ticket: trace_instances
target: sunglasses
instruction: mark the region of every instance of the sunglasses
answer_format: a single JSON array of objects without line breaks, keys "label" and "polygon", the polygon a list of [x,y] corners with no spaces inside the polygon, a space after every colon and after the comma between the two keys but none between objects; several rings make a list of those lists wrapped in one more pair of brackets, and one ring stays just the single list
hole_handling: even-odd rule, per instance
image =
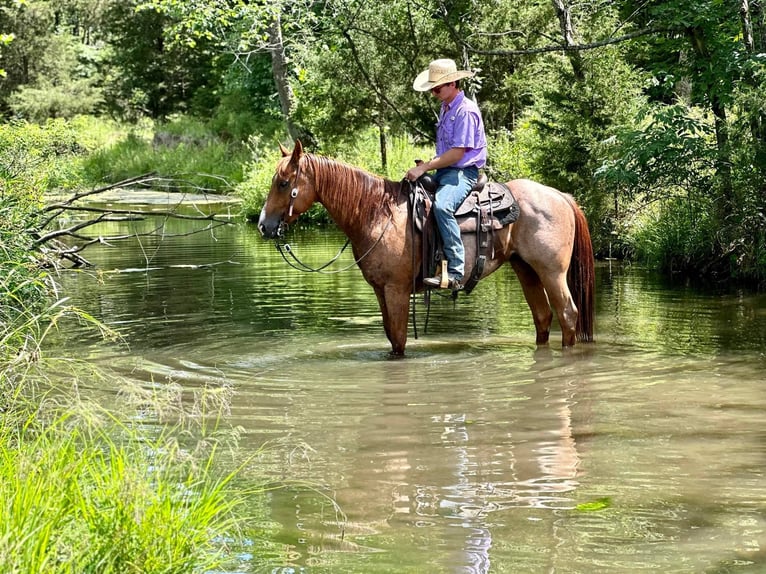
[{"label": "sunglasses", "polygon": [[443,85],[436,86],[430,89],[431,93],[435,94],[439,94],[442,88],[450,84],[441,84]]}]

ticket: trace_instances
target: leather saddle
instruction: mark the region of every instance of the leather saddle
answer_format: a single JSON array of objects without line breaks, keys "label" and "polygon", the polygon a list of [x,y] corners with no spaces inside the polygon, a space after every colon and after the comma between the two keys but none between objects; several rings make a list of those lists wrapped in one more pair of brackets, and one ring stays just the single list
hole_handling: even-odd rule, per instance
[{"label": "leather saddle", "polygon": [[[515,222],[519,214],[519,207],[510,189],[504,183],[490,182],[485,174],[481,173],[477,182],[455,212],[455,216],[460,226],[461,232],[475,232],[479,216],[484,212],[489,218],[485,224],[489,223],[494,230],[500,229],[511,223]],[[417,181],[427,193],[431,202],[434,199],[438,185],[429,174],[425,174]],[[423,228],[422,223],[418,225],[419,230]]]},{"label": "leather saddle", "polygon": [[[478,254],[477,252],[473,271],[464,282],[463,290],[468,294],[474,288],[480,278],[487,256],[491,257],[492,247],[492,232],[500,229],[516,221],[520,211],[519,206],[510,189],[504,183],[490,182],[482,172],[477,182],[454,213],[462,234],[476,233]],[[441,242],[433,220],[431,206],[436,195],[437,183],[429,174],[424,174],[418,181],[411,194],[413,224],[424,236],[424,245],[422,277],[431,273],[429,269],[441,259],[440,246]],[[466,253],[466,269],[468,269],[470,254]]]}]

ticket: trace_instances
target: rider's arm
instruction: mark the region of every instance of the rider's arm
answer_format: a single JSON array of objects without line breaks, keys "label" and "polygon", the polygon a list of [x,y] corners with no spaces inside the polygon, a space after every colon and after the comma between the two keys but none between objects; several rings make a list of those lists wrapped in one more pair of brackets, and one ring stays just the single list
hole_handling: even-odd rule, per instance
[{"label": "rider's arm", "polygon": [[454,147],[449,149],[444,153],[429,160],[421,163],[409,169],[405,177],[410,180],[414,181],[426,172],[432,170],[451,166],[460,161],[465,153],[467,148],[458,147]]}]

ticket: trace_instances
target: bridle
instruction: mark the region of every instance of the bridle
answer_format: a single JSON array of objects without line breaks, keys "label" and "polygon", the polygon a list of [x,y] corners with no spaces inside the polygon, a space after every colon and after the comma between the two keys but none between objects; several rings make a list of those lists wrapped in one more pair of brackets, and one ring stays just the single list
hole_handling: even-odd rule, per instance
[{"label": "bridle", "polygon": [[[293,268],[300,271],[327,274],[337,274],[348,270],[356,266],[364,260],[382,240],[391,225],[393,221],[393,213],[391,213],[387,222],[380,235],[367,251],[348,265],[341,269],[329,271],[323,271],[328,267],[334,263],[342,254],[352,241],[348,238],[336,255],[324,264],[318,267],[312,267],[300,260],[290,245],[290,244],[283,240],[285,232],[288,226],[283,220],[280,225],[277,237],[275,240],[275,246],[285,262]],[[299,192],[297,185],[300,175],[300,160],[296,169],[295,180],[295,184],[290,193],[290,200],[287,213],[288,218],[292,216],[294,204]],[[289,254],[292,260],[288,259],[287,254]]]},{"label": "bridle", "polygon": [[301,167],[300,158],[297,163],[298,163],[296,170],[294,182],[295,182],[294,186],[290,193],[290,201],[288,207],[288,218],[292,216],[293,212],[294,204],[299,192],[298,189],[298,182],[300,177]]},{"label": "bridle", "polygon": [[[366,252],[349,264],[341,269],[329,271],[325,271],[326,268],[335,263],[351,242],[349,237],[336,255],[319,267],[312,267],[299,259],[290,245],[283,239],[288,226],[283,220],[280,226],[278,234],[275,240],[275,247],[285,262],[291,267],[299,271],[326,274],[335,274],[347,271],[360,264],[380,243],[393,222],[394,213],[390,212],[388,221],[379,236]],[[413,226],[412,232],[414,238],[414,190],[415,184],[409,182],[408,207],[409,214],[408,218]],[[416,276],[414,276],[410,300],[412,308],[412,317],[414,333],[414,337],[418,339],[418,332],[414,299],[416,291]],[[292,216],[293,205],[298,193],[297,183],[300,169],[300,163],[296,171],[295,185],[292,189],[290,201],[288,208],[288,217]],[[426,296],[427,311],[425,324],[427,328],[430,312],[430,296]],[[399,193],[402,193],[403,187],[400,187]],[[413,268],[415,255],[413,250]],[[288,254],[292,260],[288,259]]]}]

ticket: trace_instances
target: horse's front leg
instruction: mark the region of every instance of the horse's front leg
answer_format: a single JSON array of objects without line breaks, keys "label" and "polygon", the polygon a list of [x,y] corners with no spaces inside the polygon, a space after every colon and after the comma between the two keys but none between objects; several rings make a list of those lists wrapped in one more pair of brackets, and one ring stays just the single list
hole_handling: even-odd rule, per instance
[{"label": "horse's front leg", "polygon": [[391,356],[403,356],[407,340],[409,315],[409,299],[410,295],[409,288],[404,290],[393,286],[388,285],[374,288],[378,300],[382,315],[386,335],[392,347]]}]

